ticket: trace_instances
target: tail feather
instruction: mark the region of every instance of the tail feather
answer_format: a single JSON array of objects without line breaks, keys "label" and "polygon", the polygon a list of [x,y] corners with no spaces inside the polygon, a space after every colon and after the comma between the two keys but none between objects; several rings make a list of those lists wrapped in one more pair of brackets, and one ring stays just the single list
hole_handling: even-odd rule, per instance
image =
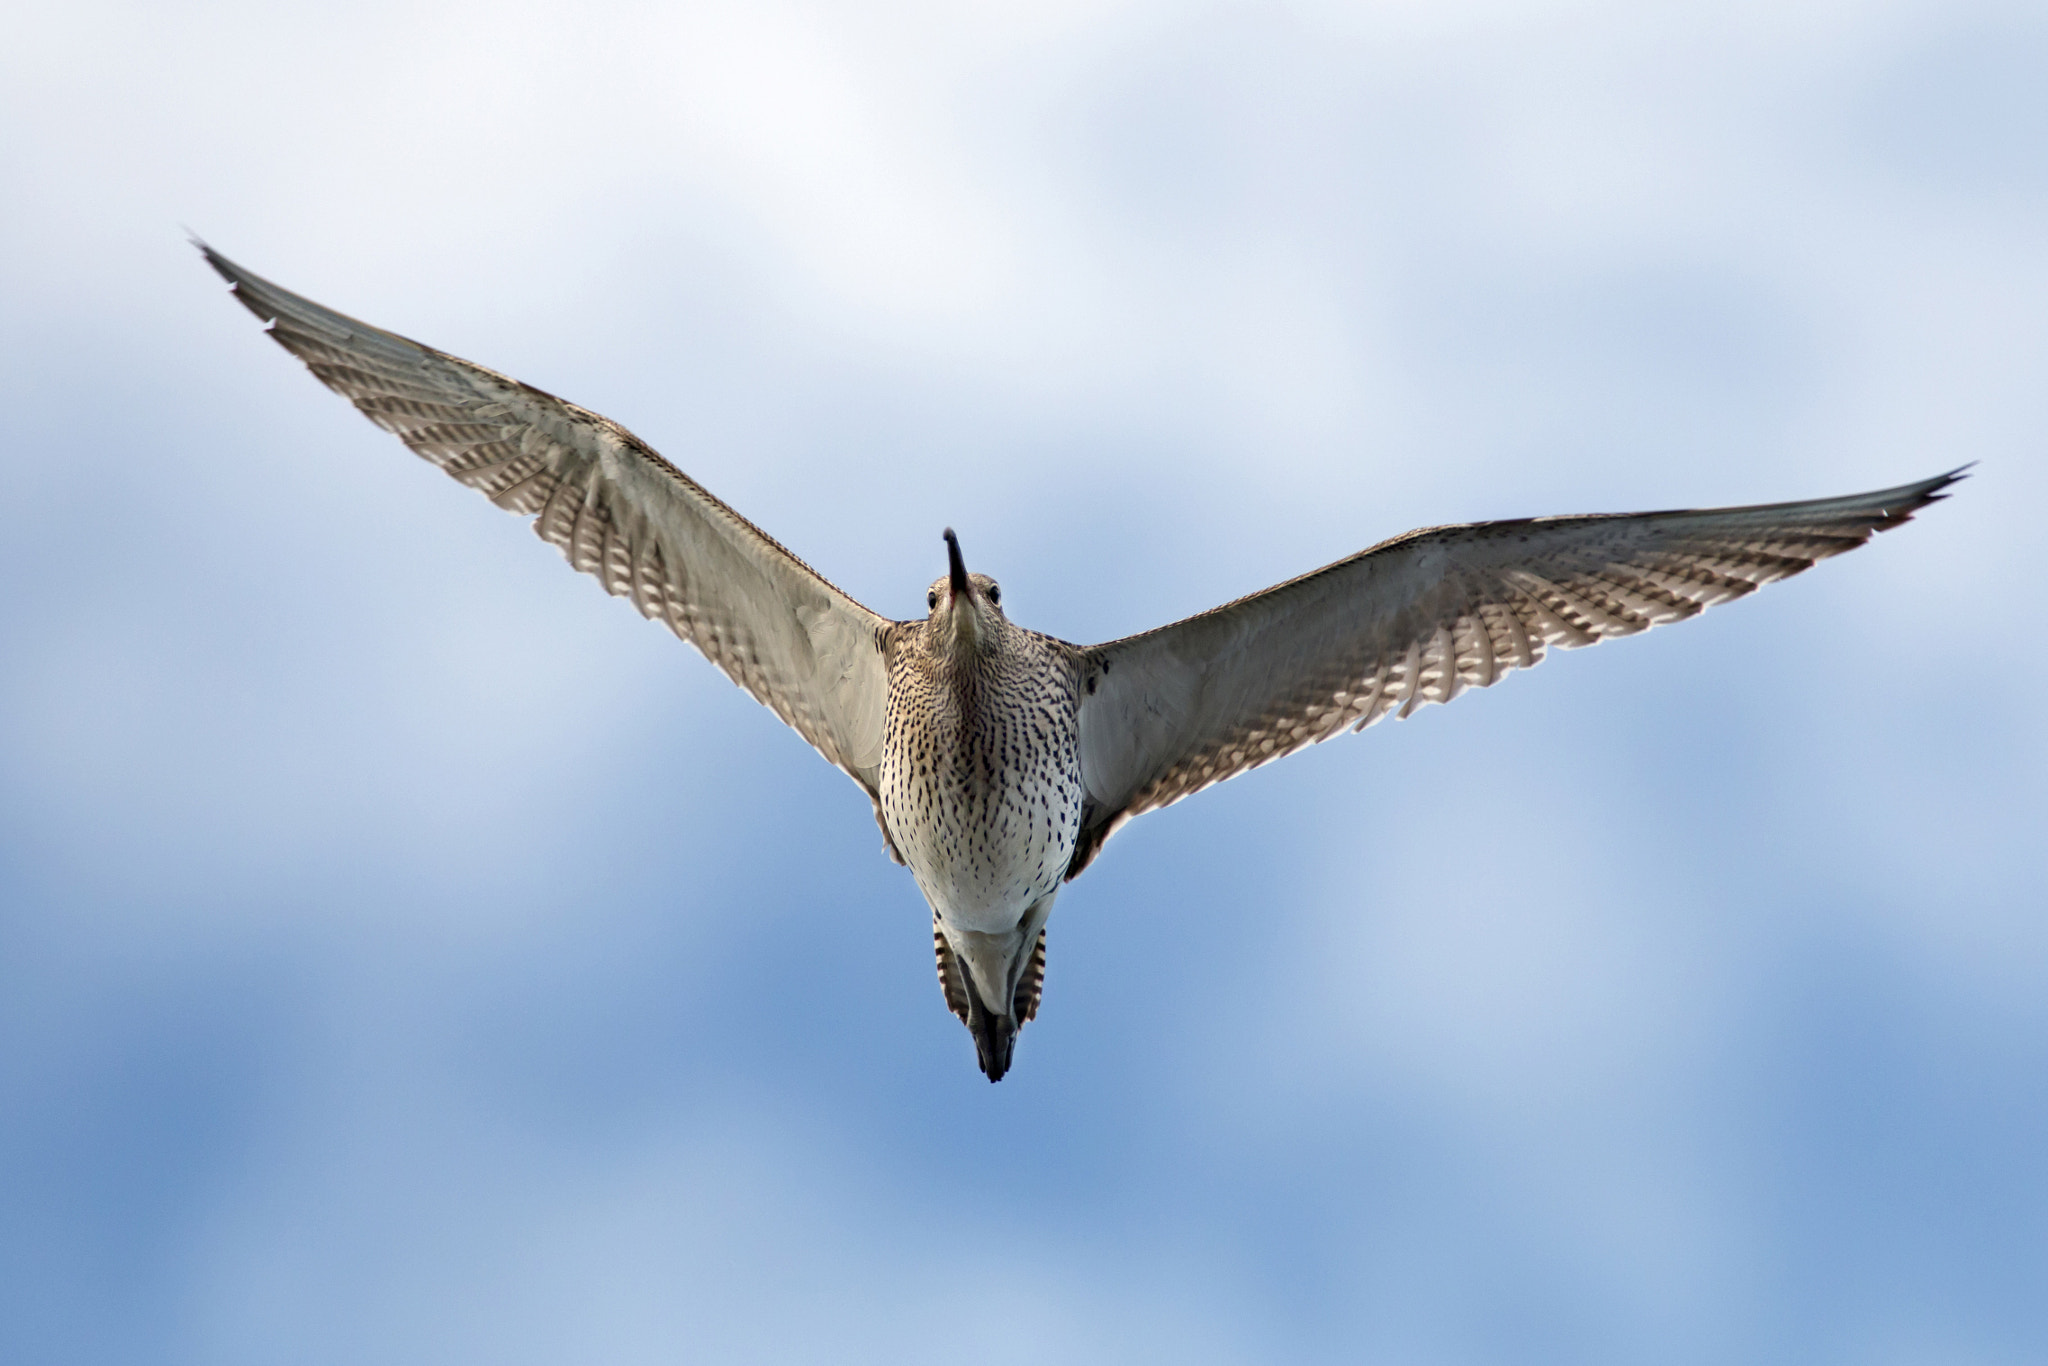
[{"label": "tail feather", "polygon": [[947,1008],[968,1028],[975,1040],[979,1066],[992,1083],[1009,1071],[1016,1035],[1022,1024],[1035,1018],[1042,996],[1046,948],[1045,932],[1041,927],[1030,956],[1017,980],[1008,1012],[997,1012],[987,1008],[973,979],[951,947],[934,916],[934,947],[938,979]]}]

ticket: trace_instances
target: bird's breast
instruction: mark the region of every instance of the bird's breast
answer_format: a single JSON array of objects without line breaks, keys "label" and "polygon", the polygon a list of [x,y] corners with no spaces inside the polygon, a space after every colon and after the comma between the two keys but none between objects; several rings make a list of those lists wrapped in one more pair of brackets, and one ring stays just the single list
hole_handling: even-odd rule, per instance
[{"label": "bird's breast", "polygon": [[1058,887],[1076,847],[1082,802],[1075,692],[1068,670],[1042,669],[978,679],[965,688],[940,677],[906,670],[892,684],[880,780],[883,812],[893,839],[936,912],[956,927],[994,933],[1010,930],[1032,904]]}]

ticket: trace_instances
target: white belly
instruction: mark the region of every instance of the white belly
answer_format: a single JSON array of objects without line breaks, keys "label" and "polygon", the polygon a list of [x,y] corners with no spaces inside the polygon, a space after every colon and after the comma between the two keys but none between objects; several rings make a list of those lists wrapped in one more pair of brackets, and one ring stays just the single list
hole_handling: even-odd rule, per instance
[{"label": "white belly", "polygon": [[1032,905],[1057,889],[1072,857],[1079,829],[1082,791],[1077,754],[1051,755],[1055,762],[1023,769],[976,762],[964,755],[957,763],[927,766],[885,759],[882,775],[883,808],[893,839],[934,910],[953,928],[996,934],[1012,930]]}]

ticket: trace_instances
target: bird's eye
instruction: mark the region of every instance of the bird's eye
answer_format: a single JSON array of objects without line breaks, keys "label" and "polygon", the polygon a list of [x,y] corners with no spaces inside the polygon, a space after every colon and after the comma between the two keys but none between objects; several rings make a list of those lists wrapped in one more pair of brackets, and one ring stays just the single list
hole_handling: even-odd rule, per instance
[{"label": "bird's eye", "polygon": [[998,585],[991,584],[988,590],[988,599],[992,605],[999,604],[1001,599],[1001,591]]},{"label": "bird's eye", "polygon": [[927,597],[928,610],[935,610],[938,602],[938,594],[935,589],[929,591]]}]

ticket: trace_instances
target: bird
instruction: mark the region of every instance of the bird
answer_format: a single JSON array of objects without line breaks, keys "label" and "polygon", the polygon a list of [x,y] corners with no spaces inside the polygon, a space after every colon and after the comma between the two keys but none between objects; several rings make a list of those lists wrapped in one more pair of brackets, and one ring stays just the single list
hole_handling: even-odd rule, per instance
[{"label": "bird", "polygon": [[1010,1071],[1019,1029],[1038,1014],[1045,977],[1047,924],[1055,899],[1127,821],[1330,737],[1453,699],[1541,662],[1552,648],[1573,649],[1690,617],[1861,545],[1943,497],[1969,466],[1889,489],[1843,497],[1729,508],[1528,518],[1422,528],[1180,622],[1085,647],[1012,624],[996,580],[967,570],[958,535],[945,528],[947,571],[927,588],[925,619],[892,621],[860,604],[614,421],[497,372],[331,310],[252,274],[195,238],[193,243],[280,346],[412,451],[531,524],[572,565],[674,632],[853,779],[868,796],[889,857],[907,866],[931,909],[936,970],[946,1006],[971,1032],[980,1071],[993,1083]]}]

